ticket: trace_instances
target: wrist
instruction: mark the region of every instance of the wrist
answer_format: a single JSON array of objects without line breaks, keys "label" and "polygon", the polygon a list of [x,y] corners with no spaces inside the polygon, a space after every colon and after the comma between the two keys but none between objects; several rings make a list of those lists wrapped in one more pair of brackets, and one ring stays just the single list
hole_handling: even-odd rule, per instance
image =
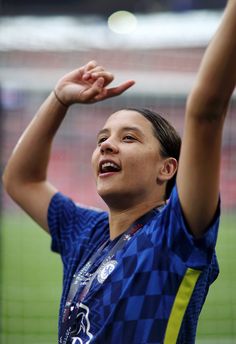
[{"label": "wrist", "polygon": [[55,89],[53,90],[53,94],[58,103],[60,103],[63,107],[67,109],[69,106],[70,105],[68,105],[63,101],[61,99],[58,95]]}]

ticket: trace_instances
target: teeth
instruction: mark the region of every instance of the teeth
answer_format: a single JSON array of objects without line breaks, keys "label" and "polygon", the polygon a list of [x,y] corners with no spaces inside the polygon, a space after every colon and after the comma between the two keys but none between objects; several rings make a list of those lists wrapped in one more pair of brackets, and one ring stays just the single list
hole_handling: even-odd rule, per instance
[{"label": "teeth", "polygon": [[107,171],[111,169],[118,170],[120,169],[119,166],[118,166],[115,164],[111,162],[106,162],[102,164],[101,167],[101,171],[104,172],[102,171]]},{"label": "teeth", "polygon": [[102,164],[102,168],[111,167],[117,168],[117,166],[113,163],[109,162],[105,162],[107,163]]}]

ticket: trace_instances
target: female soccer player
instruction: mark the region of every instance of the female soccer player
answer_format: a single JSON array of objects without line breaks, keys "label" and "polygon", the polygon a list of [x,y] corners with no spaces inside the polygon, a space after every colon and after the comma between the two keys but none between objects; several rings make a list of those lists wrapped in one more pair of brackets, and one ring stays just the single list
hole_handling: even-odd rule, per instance
[{"label": "female soccer player", "polygon": [[[93,61],[63,77],[41,107],[19,141],[6,167],[3,180],[7,191],[16,202],[52,236],[52,248],[61,254],[64,267],[63,292],[61,301],[59,325],[59,343],[166,343],[194,343],[198,317],[205,299],[209,286],[217,277],[218,267],[214,251],[219,219],[219,178],[222,129],[229,101],[235,86],[236,76],[236,0],[230,0],[227,5],[221,25],[206,51],[194,86],[187,100],[184,132],[179,163],[178,160],[180,141],[174,129],[161,117],[145,109],[122,109],[110,115],[97,137],[97,146],[91,158],[98,192],[109,208],[109,213],[79,207],[47,181],[47,171],[52,141],[70,105],[77,103],[94,103],[120,94],[133,85],[134,81],[128,81],[114,88],[108,88],[114,76]],[[177,171],[176,185],[171,189]]]}]

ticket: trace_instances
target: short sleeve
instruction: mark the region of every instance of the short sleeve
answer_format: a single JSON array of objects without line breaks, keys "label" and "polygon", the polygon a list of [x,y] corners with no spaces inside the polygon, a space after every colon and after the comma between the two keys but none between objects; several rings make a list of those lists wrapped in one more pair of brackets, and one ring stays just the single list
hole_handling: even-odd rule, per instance
[{"label": "short sleeve", "polygon": [[220,200],[215,215],[203,236],[198,239],[192,235],[187,225],[182,211],[177,189],[176,185],[173,190],[167,206],[163,209],[163,213],[161,219],[163,229],[164,227],[165,232],[164,236],[168,246],[174,254],[178,256],[189,268],[202,269],[211,263],[215,250],[219,224],[220,210]]},{"label": "short sleeve", "polygon": [[72,252],[74,247],[78,248],[80,246],[89,246],[94,241],[96,242],[99,238],[100,231],[103,230],[107,223],[107,215],[105,212],[83,207],[78,205],[71,199],[58,192],[53,197],[49,205],[48,212],[48,224],[50,233],[52,238],[51,249],[55,252],[59,253],[63,256],[67,255]]}]

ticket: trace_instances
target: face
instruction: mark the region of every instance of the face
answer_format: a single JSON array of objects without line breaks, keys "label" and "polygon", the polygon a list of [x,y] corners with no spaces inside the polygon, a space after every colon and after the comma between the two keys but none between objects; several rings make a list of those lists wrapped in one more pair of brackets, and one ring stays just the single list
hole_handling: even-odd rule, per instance
[{"label": "face", "polygon": [[159,170],[162,168],[163,160],[160,155],[160,144],[154,135],[152,125],[147,119],[137,112],[129,110],[122,110],[115,113],[109,117],[103,129],[98,133],[97,142],[97,146],[92,156],[92,164],[95,176],[98,193],[108,205],[113,202],[117,205],[132,204],[152,198],[157,194],[157,178]]}]

